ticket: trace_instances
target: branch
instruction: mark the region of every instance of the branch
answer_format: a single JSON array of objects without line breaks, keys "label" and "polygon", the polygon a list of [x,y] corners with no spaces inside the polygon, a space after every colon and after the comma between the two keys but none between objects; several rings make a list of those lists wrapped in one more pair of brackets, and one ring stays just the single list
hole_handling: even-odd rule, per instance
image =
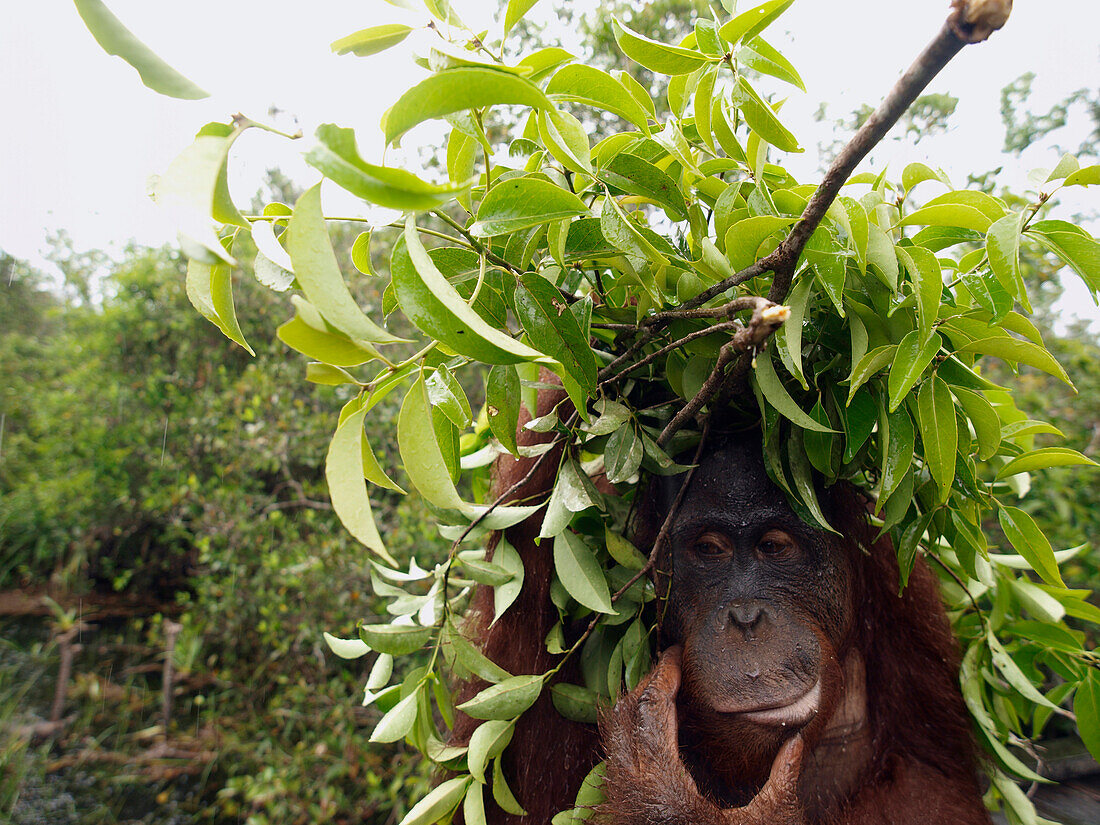
[{"label": "branch", "polygon": [[[754,354],[764,343],[790,316],[790,308],[774,304],[764,298],[752,298],[756,303],[750,323],[735,334],[730,341],[721,348],[715,367],[695,396],[679,411],[664,429],[657,440],[659,446],[664,447],[685,424],[732,379],[744,374]],[[726,368],[739,354],[742,359],[727,377]]]},{"label": "branch", "polygon": [[897,82],[880,105],[837,156],[809,202],[800,219],[778,249],[764,259],[776,274],[768,298],[779,303],[787,296],[798,260],[805,246],[836,197],[841,187],[861,161],[884,137],[943,67],[969,43],[983,40],[1006,21],[1012,0],[954,0],[952,12],[939,32]]},{"label": "branch", "polygon": [[[981,42],[1006,22],[1012,5],[1011,0],[953,0],[951,13],[939,32],[900,78],[879,106],[837,156],[811,198],[798,222],[776,250],[751,266],[713,286],[675,310],[662,314],[665,323],[677,317],[698,317],[695,308],[728,289],[769,270],[775,274],[767,299],[777,305],[787,297],[802,252],[844,184],[861,161],[884,137],[943,67],[969,43]],[[715,368],[700,391],[668,424],[657,442],[662,446],[717,393],[724,392],[748,371],[755,352],[776,328],[777,324],[768,331],[761,325],[739,347],[734,340],[723,347]],[[725,370],[739,348],[739,363],[726,375]]]}]

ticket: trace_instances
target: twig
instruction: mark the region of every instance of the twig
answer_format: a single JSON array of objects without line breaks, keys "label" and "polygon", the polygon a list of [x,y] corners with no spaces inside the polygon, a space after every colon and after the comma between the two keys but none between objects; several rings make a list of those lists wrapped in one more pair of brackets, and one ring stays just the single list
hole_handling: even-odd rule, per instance
[{"label": "twig", "polygon": [[78,624],[66,629],[55,638],[59,649],[59,667],[54,697],[50,713],[49,722],[53,724],[59,723],[62,717],[69,682],[71,678],[74,654],[80,649],[80,645],[74,644],[74,639],[82,627]]},{"label": "twig", "polygon": [[647,365],[662,356],[693,341],[726,330],[737,329],[743,326],[737,321],[726,321],[691,333],[646,356],[640,360],[630,365],[625,369],[599,382],[600,387],[621,379],[633,372]]},{"label": "twig", "polygon": [[169,728],[172,716],[173,694],[174,666],[173,658],[177,639],[183,628],[182,624],[167,618],[164,623],[164,629],[166,638],[162,680],[162,719],[163,733],[166,740],[169,736]]},{"label": "twig", "polygon": [[479,254],[483,255],[489,260],[507,270],[516,274],[521,274],[519,269],[501,257],[493,253],[464,227],[440,209],[431,212],[462,235]]},{"label": "twig", "polygon": [[790,316],[789,307],[775,305],[763,299],[757,299],[758,303],[749,324],[735,334],[731,340],[721,348],[715,367],[695,396],[684,407],[680,409],[664,429],[657,440],[658,446],[665,447],[674,435],[708,402],[727,384],[726,367],[740,354],[743,362],[735,367],[729,377],[739,377],[746,371],[753,355],[763,344]]}]

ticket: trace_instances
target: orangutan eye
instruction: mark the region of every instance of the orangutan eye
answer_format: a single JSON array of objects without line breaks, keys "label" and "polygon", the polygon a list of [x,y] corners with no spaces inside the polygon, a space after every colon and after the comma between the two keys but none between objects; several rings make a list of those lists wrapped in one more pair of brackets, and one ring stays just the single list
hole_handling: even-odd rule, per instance
[{"label": "orangutan eye", "polygon": [[757,546],[758,551],[765,556],[776,556],[792,552],[796,549],[794,542],[786,533],[776,530],[771,530],[763,536]]},{"label": "orangutan eye", "polygon": [[726,551],[725,545],[715,537],[707,534],[696,541],[692,548],[693,552],[697,555],[707,557],[715,557],[724,555]]}]

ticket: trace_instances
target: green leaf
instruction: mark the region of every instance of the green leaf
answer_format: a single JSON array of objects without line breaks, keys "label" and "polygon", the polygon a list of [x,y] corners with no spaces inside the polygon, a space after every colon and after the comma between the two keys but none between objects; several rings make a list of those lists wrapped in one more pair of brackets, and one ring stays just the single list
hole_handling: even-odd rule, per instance
[{"label": "green leaf", "polygon": [[880,280],[895,293],[898,287],[899,267],[894,244],[882,229],[873,224],[868,224],[867,264],[875,267],[874,271],[880,275]]},{"label": "green leaf", "polygon": [[884,345],[866,353],[853,368],[849,381],[850,385],[848,401],[849,406],[859,389],[870,377],[877,373],[895,360],[898,347],[897,345]]},{"label": "green leaf", "polygon": [[484,787],[481,783],[473,782],[467,791],[463,801],[463,822],[467,825],[487,825],[484,797]]},{"label": "green leaf", "polygon": [[582,331],[567,302],[560,292],[538,273],[527,273],[521,277],[515,291],[515,303],[516,313],[525,331],[534,345],[563,365],[566,374],[574,380],[587,397],[595,392],[597,368],[588,338]]},{"label": "green leaf", "polygon": [[891,368],[888,381],[889,397],[889,411],[897,408],[913,386],[920,378],[942,346],[942,337],[936,333],[922,343],[922,337],[919,330],[913,330],[904,337],[898,346]]},{"label": "green leaf", "polygon": [[954,479],[956,462],[956,450],[958,437],[954,402],[947,384],[934,373],[930,380],[925,382],[917,395],[917,411],[926,464],[940,489],[940,501],[946,501]]},{"label": "green leaf", "polygon": [[297,316],[279,327],[276,332],[278,338],[291,348],[325,364],[337,367],[357,366],[379,357],[378,351],[368,344],[353,342],[342,335],[331,331],[314,307],[299,296],[291,296],[297,311]]},{"label": "green leaf", "polygon": [[519,456],[516,436],[520,403],[520,382],[515,367],[511,365],[498,365],[491,368],[486,379],[486,412],[491,432],[512,455]]},{"label": "green leaf", "polygon": [[816,522],[822,529],[834,533],[838,532],[828,522],[821,509],[817,497],[811,466],[807,458],[803,437],[803,431],[795,428],[787,444],[788,460],[798,496]]},{"label": "green leaf", "polygon": [[1005,336],[996,336],[973,341],[956,351],[960,353],[979,353],[996,357],[1009,362],[1026,364],[1056,377],[1073,388],[1072,381],[1061,366],[1046,349],[1028,341]]},{"label": "green leaf", "polygon": [[1074,185],[1087,186],[1100,184],[1100,165],[1091,165],[1074,171],[1067,175],[1063,181],[1064,186]]},{"label": "green leaf", "polygon": [[359,234],[353,244],[351,252],[351,257],[354,267],[361,273],[365,275],[375,276],[370,253],[371,247],[372,231],[368,230]]},{"label": "green leaf", "polygon": [[648,562],[647,558],[638,551],[632,543],[609,528],[605,527],[605,545],[612,558],[618,563],[629,569],[637,571],[644,569]]},{"label": "green leaf", "polygon": [[[658,266],[668,265],[668,261],[662,253],[641,230],[639,226],[628,218],[614,197],[605,197],[601,208],[600,221],[600,229],[604,237],[618,249],[641,258],[645,258]],[[650,293],[656,301],[659,296],[651,289]]]},{"label": "green leaf", "polygon": [[183,99],[200,99],[208,97],[207,93],[169,66],[132,34],[100,0],[74,0],[77,10],[91,34],[104,51],[121,58],[138,72],[144,85],[163,95]]},{"label": "green leaf", "polygon": [[904,406],[895,410],[885,414],[884,436],[886,440],[883,452],[883,463],[880,496],[880,501],[888,499],[905,477],[913,461],[916,433],[909,411]]},{"label": "green leaf", "polygon": [[536,85],[515,74],[490,68],[472,67],[460,67],[439,72],[431,76],[404,93],[383,118],[383,130],[387,143],[393,143],[411,128],[424,121],[439,118],[452,113],[498,105],[517,105],[546,109],[552,108],[550,102]]},{"label": "green leaf", "polygon": [[334,41],[331,45],[332,51],[340,55],[352,53],[358,56],[367,56],[375,54],[400,43],[411,33],[412,27],[404,24],[390,23],[366,28]]},{"label": "green leaf", "polygon": [[468,765],[470,774],[480,783],[484,784],[486,780],[485,771],[492,759],[500,755],[511,740],[515,730],[515,720],[489,720],[480,725],[469,738]]},{"label": "green leaf", "polygon": [[1086,676],[1079,685],[1074,700],[1074,712],[1077,718],[1077,724],[1078,732],[1089,751],[1095,758],[1100,759],[1100,672],[1092,668],[1088,668]]},{"label": "green leaf", "polygon": [[328,448],[325,466],[326,479],[334,511],[349,533],[370,550],[389,563],[395,563],[387,551],[375,523],[365,483],[364,452],[370,452],[363,431],[366,409],[362,408],[359,399],[353,399],[348,406],[357,404],[361,407],[349,415],[337,428]]},{"label": "green leaf", "polygon": [[1029,514],[1017,508],[1009,506],[1002,506],[999,513],[999,521],[1003,531],[1016,551],[1027,560],[1033,570],[1050,586],[1065,588],[1050,542]]},{"label": "green leaf", "polygon": [[996,221],[989,229],[986,240],[986,248],[989,265],[998,281],[1008,293],[1026,305],[1027,301],[1027,293],[1020,269],[1020,232],[1023,219],[1021,215],[1010,215]]},{"label": "green leaf", "polygon": [[792,4],[795,0],[771,0],[746,11],[738,15],[723,25],[719,30],[719,36],[726,41],[734,45],[744,39],[750,39],[761,32],[776,19]]},{"label": "green leaf", "polygon": [[524,566],[521,558],[518,553],[501,534],[493,555],[493,562],[503,569],[513,574],[512,581],[494,588],[494,610],[493,625],[501,617],[514,602],[522,589],[524,578]]},{"label": "green leaf", "polygon": [[599,418],[590,425],[583,428],[588,435],[595,437],[607,435],[617,430],[631,420],[632,415],[629,407],[605,397],[598,399],[594,406],[599,413]]},{"label": "green leaf", "polygon": [[1057,447],[1049,447],[1032,450],[1011,460],[998,471],[996,476],[998,480],[1020,473],[1057,466],[1084,465],[1097,466],[1097,462],[1072,449]]},{"label": "green leaf", "polygon": [[1032,224],[1027,231],[1036,240],[1076,271],[1086,284],[1094,293],[1100,291],[1100,243],[1083,229],[1067,222],[1058,220],[1047,220]]},{"label": "green leaf", "polygon": [[740,271],[748,267],[759,259],[761,247],[767,239],[777,232],[786,228],[796,221],[796,217],[786,216],[761,215],[747,218],[730,226],[725,235],[725,250],[731,266],[735,271]]},{"label": "green leaf", "polygon": [[913,281],[917,302],[918,322],[922,340],[928,339],[938,318],[943,288],[943,281],[940,263],[933,253],[919,246],[906,247],[897,247],[897,253],[907,264],[907,268]]},{"label": "green leaf", "polygon": [[605,446],[605,471],[608,482],[612,484],[627,482],[637,474],[643,458],[644,446],[633,426],[623,426],[612,433]]},{"label": "green leaf", "polygon": [[679,221],[687,218],[687,205],[684,197],[676,183],[668,173],[646,160],[628,152],[621,152],[609,160],[599,174],[600,179],[612,186],[625,192],[642,197],[664,208],[672,220]]},{"label": "green leaf", "polygon": [[613,18],[611,22],[614,36],[619,48],[628,58],[654,72],[670,76],[687,74],[710,62],[710,58],[694,50],[670,45],[656,41],[632,31]]},{"label": "green leaf", "polygon": [[362,640],[374,650],[396,656],[407,655],[423,648],[434,632],[434,628],[411,625],[402,625],[384,624],[368,625],[364,624],[359,626],[359,634]]},{"label": "green leaf", "polygon": [[738,51],[737,58],[739,63],[759,73],[778,78],[795,86],[805,93],[806,89],[803,80],[792,63],[770,44],[761,37],[755,37]]},{"label": "green leaf", "polygon": [[471,188],[472,180],[467,180],[439,185],[426,182],[406,170],[373,165],[363,160],[358,153],[354,130],[323,123],[315,132],[318,143],[305,153],[305,161],[349,192],[373,204],[398,210],[424,212],[443,206]]},{"label": "green leaf", "polygon": [[740,110],[747,124],[758,136],[781,151],[796,153],[804,151],[793,134],[781,123],[771,105],[761,97],[744,76],[739,76],[731,98],[732,103]]},{"label": "green leaf", "polygon": [[476,222],[469,227],[470,233],[484,238],[514,233],[532,227],[575,216],[588,214],[589,210],[576,195],[546,180],[536,177],[518,177],[496,183],[484,198],[478,210]]},{"label": "green leaf", "polygon": [[416,382],[409,390],[397,416],[397,444],[410,480],[420,494],[438,507],[459,510],[462,515],[472,520],[480,518],[482,527],[489,530],[498,530],[513,526],[533,514],[541,505],[497,507],[490,514],[486,505],[468,504],[460,498],[439,443],[432,418],[422,371]]},{"label": "green leaf", "polygon": [[555,109],[536,112],[536,121],[540,138],[543,144],[554,158],[567,170],[582,175],[592,174],[590,145],[588,139],[588,133],[583,124],[569,113]]},{"label": "green leaf", "polygon": [[996,454],[1002,440],[1000,416],[986,398],[978,392],[956,386],[951,386],[951,391],[959,402],[974,427],[978,443],[978,457],[982,460],[987,460]]},{"label": "green leaf", "polygon": [[325,631],[323,637],[330,650],[337,656],[344,659],[357,659],[371,652],[371,648],[360,639],[344,639],[333,636]]},{"label": "green leaf", "polygon": [[646,135],[650,134],[648,112],[621,82],[609,74],[595,67],[576,63],[567,65],[558,70],[546,86],[546,93],[550,99],[581,103],[611,113],[633,124]]},{"label": "green leaf", "polygon": [[471,699],[456,707],[473,718],[488,720],[511,720],[523,713],[536,701],[542,690],[544,674],[514,676],[481,691]]},{"label": "green leaf", "polygon": [[165,210],[171,224],[177,228],[179,239],[188,257],[199,258],[205,263],[214,264],[219,259],[232,266],[236,265],[235,259],[229,254],[213,228],[214,221],[248,228],[249,224],[236,208],[230,199],[226,182],[226,166],[229,150],[241,130],[217,123],[203,127],[192,143],[175,158],[153,187],[154,199],[159,207]]},{"label": "green leaf", "polygon": [[451,646],[456,660],[470,673],[490,683],[498,683],[512,677],[510,673],[497,665],[465,638],[449,618],[447,625],[447,641]]},{"label": "green leaf", "polygon": [[466,427],[472,422],[472,411],[464,390],[461,385],[444,363],[434,371],[426,381],[429,403],[435,409],[440,410],[459,430]]},{"label": "green leaf", "polygon": [[526,812],[518,802],[504,778],[501,758],[498,757],[494,762],[492,789],[494,799],[504,812],[519,816],[525,816]]},{"label": "green leaf", "polygon": [[434,788],[408,812],[398,825],[432,825],[447,816],[459,803],[474,780],[469,775],[452,778],[443,782]]},{"label": "green leaf", "polygon": [[836,431],[817,422],[799,406],[789,394],[776,373],[771,358],[770,350],[766,349],[757,355],[753,372],[754,379],[761,393],[771,406],[786,418],[803,429],[819,432],[835,433]]},{"label": "green leaf", "polygon": [[463,510],[465,506],[456,489],[435,434],[423,372],[404,398],[398,417],[397,428],[399,450],[410,480],[419,493],[429,502],[441,508]]},{"label": "green leaf", "polygon": [[601,613],[616,613],[611,601],[606,577],[594,553],[579,536],[567,529],[554,540],[554,564],[559,580],[572,597],[584,606]]},{"label": "green leaf", "polygon": [[986,637],[992,656],[993,663],[1010,685],[1026,699],[1039,705],[1051,708],[1055,707],[1030,681],[991,631]]},{"label": "green leaf", "polygon": [[287,230],[287,247],[299,283],[310,302],[327,321],[354,340],[375,343],[393,343],[403,341],[377,325],[366,316],[356,303],[345,283],[333,250],[322,213],[320,199],[320,183],[305,191],[298,201]]},{"label": "green leaf", "polygon": [[915,162],[907,165],[904,169],[902,175],[902,182],[903,188],[907,193],[912,190],[915,186],[924,181],[935,180],[947,185],[947,181],[944,180],[943,174],[920,162]]},{"label": "green leaf", "polygon": [[957,204],[939,204],[918,209],[906,216],[899,222],[898,226],[921,225],[944,226],[960,227],[984,233],[988,230],[992,222],[986,214],[972,206]]},{"label": "green leaf", "polygon": [[186,293],[192,305],[228,338],[238,344],[252,355],[256,355],[245,339],[238,323],[233,302],[232,289],[232,275],[229,267],[221,263],[212,266],[191,258],[188,262],[186,281]]},{"label": "green leaf", "polygon": [[400,306],[411,321],[427,334],[459,353],[488,364],[508,364],[526,361],[549,361],[541,353],[488,325],[466,302],[440,272],[422,244],[417,233],[414,216],[408,215],[404,235],[394,245],[391,267],[393,283]]},{"label": "green leaf", "polygon": [[596,692],[582,686],[566,683],[557,683],[551,686],[551,693],[554,705],[560,714],[570,720],[587,724],[596,724],[598,720],[598,707],[597,703],[599,696]]},{"label": "green leaf", "polygon": [[402,699],[382,717],[372,733],[369,741],[380,743],[391,743],[403,739],[412,729],[416,721],[418,706],[419,688]]},{"label": "green leaf", "polygon": [[503,33],[506,37],[516,23],[523,18],[530,9],[536,4],[537,0],[508,0],[505,17]]}]

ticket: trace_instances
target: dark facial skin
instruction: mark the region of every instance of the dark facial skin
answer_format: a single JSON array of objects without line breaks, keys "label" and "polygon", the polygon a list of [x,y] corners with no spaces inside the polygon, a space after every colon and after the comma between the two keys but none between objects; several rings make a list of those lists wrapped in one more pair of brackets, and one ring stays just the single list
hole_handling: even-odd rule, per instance
[{"label": "dark facial skin", "polygon": [[[704,742],[719,731],[727,738],[734,728],[743,743],[751,743],[745,756],[777,752],[785,740],[811,724],[838,686],[836,650],[840,647],[851,615],[847,561],[828,535],[803,523],[765,472],[758,445],[733,443],[710,455],[696,471],[671,530],[673,571],[667,630],[668,641],[682,645],[682,685],[678,704],[684,712],[681,741],[690,752],[692,741],[711,754]],[[750,786],[767,777],[744,776],[745,764],[714,765],[712,758],[696,772],[710,773],[723,786],[735,777]]]}]

